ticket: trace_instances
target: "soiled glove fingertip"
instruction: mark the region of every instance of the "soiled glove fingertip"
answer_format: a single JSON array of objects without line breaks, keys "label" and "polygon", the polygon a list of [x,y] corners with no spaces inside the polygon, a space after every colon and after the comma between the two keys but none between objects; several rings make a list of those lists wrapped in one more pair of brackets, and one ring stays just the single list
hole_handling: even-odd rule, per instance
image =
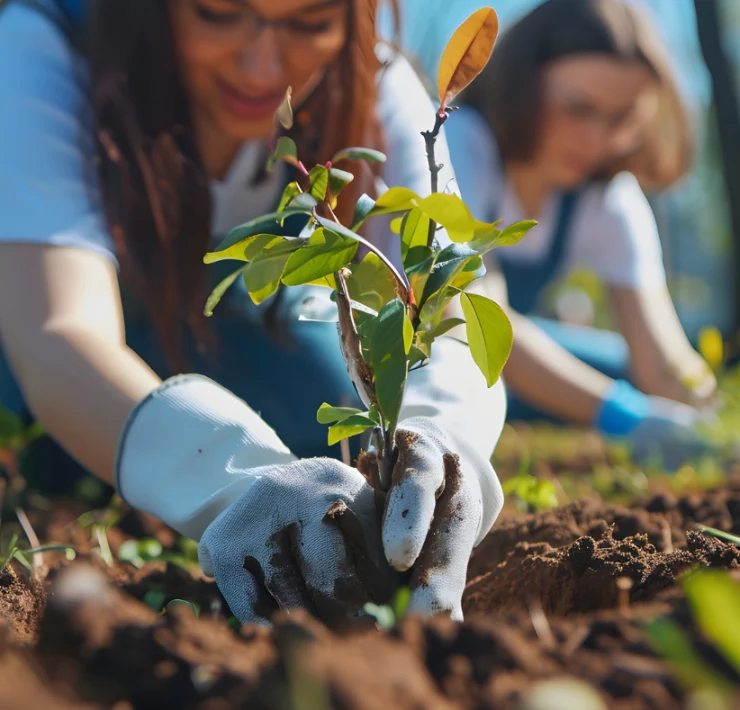
[{"label": "soiled glove fingertip", "polygon": [[[408,501],[399,488],[404,484],[400,484],[398,488],[393,490],[389,499],[382,532],[383,548],[389,564],[398,571],[406,571],[415,563],[425,543],[434,511],[433,505],[425,506],[418,498]],[[429,506],[429,510],[424,509]]]}]

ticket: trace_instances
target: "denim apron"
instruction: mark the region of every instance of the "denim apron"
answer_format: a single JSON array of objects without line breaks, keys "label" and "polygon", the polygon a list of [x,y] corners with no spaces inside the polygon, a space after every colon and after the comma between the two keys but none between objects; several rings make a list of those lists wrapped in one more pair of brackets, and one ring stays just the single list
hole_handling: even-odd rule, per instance
[{"label": "denim apron", "polygon": [[[506,281],[509,301],[512,308],[519,313],[527,316],[558,344],[580,360],[613,379],[631,379],[628,346],[620,333],[560,322],[536,315],[543,292],[562,272],[572,229],[573,218],[583,189],[565,193],[561,198],[552,241],[548,252],[540,261],[524,262],[507,258],[504,249],[500,252],[498,263]],[[542,412],[518,397],[508,388],[507,420],[543,420],[563,422]]]}]

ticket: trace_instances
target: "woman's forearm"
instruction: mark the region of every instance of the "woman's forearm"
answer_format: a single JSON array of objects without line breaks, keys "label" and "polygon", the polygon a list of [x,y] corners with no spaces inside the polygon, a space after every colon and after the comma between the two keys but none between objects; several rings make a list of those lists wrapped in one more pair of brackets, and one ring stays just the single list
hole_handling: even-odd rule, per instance
[{"label": "woman's forearm", "polygon": [[588,425],[592,424],[598,408],[613,381],[569,353],[527,318],[515,313],[510,313],[514,334],[514,344],[510,358],[504,370],[504,375],[509,388],[527,402],[549,414],[580,424]]},{"label": "woman's forearm", "polygon": [[129,349],[89,330],[64,327],[39,331],[22,344],[16,342],[9,352],[14,372],[19,381],[29,407],[41,425],[65,450],[90,472],[113,486],[116,448],[123,425],[134,406],[160,383],[159,378]]}]

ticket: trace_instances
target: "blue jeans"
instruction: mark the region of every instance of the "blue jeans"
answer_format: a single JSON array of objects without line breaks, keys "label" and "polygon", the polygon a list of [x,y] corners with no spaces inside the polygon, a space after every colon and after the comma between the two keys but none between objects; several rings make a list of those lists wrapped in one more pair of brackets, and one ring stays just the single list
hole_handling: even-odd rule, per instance
[{"label": "blue jeans", "polygon": [[[632,380],[629,348],[621,333],[562,323],[545,318],[533,317],[530,319],[562,347],[580,360],[613,379]],[[539,420],[560,423],[566,423],[560,419],[544,413],[515,395],[509,387],[507,421],[530,421]]]}]

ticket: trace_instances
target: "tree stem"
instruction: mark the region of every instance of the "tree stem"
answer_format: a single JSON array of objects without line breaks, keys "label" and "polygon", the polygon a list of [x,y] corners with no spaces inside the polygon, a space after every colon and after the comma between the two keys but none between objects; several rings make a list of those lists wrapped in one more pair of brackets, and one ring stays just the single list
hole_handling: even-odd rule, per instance
[{"label": "tree stem", "polygon": [[[442,127],[446,121],[449,115],[446,110],[442,110],[436,114],[435,126],[432,131],[427,131],[421,132],[426,144],[430,175],[431,175],[431,190],[433,194],[439,192],[439,173],[444,166],[436,163],[435,148],[437,138]],[[427,246],[431,249],[433,246],[437,225],[435,221],[430,221]]]}]

